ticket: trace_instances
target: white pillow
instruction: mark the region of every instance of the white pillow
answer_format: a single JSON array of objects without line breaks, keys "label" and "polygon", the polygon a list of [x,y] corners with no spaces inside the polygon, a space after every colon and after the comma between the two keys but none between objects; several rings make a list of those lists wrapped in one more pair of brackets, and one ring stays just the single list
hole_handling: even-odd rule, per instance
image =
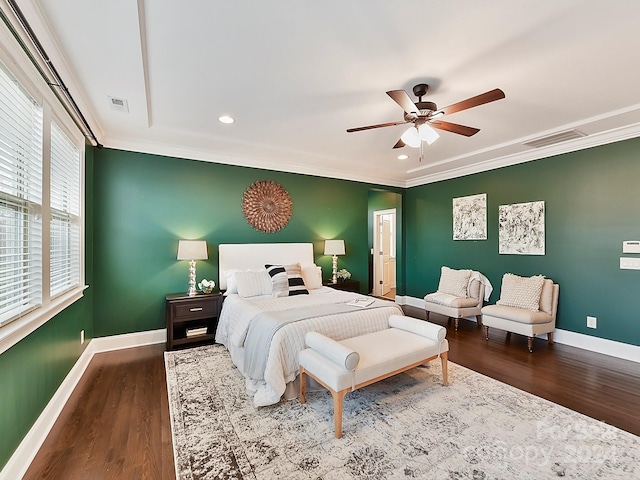
[{"label": "white pillow", "polygon": [[445,293],[459,297],[467,297],[468,286],[470,277],[473,271],[467,269],[461,270],[457,270],[442,266],[440,280],[438,288],[438,292]]},{"label": "white pillow", "polygon": [[503,275],[500,298],[496,303],[499,305],[514,307],[534,311],[539,311],[542,288],[545,280],[544,276],[540,275],[529,277],[522,277],[509,273]]},{"label": "white pillow", "polygon": [[270,277],[265,269],[262,270],[254,270],[240,271],[236,272],[235,277],[238,295],[245,298],[263,295],[272,295],[272,285]]},{"label": "white pillow", "polygon": [[321,267],[314,264],[302,266],[302,276],[304,280],[305,287],[309,290],[319,289],[323,287],[322,277],[322,272]]},{"label": "white pillow", "polygon": [[226,277],[227,288],[224,294],[226,296],[232,294],[238,294],[236,278],[236,273],[241,270],[233,269],[229,269],[224,271],[225,279]]}]

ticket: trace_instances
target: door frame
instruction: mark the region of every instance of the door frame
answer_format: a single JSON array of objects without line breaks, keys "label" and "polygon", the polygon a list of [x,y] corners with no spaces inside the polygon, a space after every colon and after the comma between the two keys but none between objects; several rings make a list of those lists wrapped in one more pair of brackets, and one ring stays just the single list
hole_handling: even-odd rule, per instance
[{"label": "door frame", "polygon": [[395,246],[397,239],[397,209],[395,208],[380,210],[373,211],[373,256],[372,260],[373,266],[373,285],[371,293],[375,296],[381,296],[381,281],[383,281],[383,274],[380,262],[380,247],[379,243],[380,233],[380,217],[383,216],[393,214],[393,236],[395,237],[393,240]]}]

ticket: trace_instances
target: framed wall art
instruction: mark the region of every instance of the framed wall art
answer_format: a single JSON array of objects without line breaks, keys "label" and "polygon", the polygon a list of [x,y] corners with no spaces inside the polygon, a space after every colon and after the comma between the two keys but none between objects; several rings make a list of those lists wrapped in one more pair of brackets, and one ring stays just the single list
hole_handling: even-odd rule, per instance
[{"label": "framed wall art", "polygon": [[453,222],[453,240],[487,240],[487,194],[478,194],[464,197],[453,198],[453,208],[452,212]]},{"label": "framed wall art", "polygon": [[540,255],[545,255],[545,201],[532,202],[499,206],[499,254]]}]

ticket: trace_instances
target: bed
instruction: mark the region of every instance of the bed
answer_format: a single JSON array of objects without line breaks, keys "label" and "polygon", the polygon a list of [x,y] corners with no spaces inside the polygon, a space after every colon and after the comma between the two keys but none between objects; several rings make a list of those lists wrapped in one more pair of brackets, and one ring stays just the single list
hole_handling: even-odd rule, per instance
[{"label": "bed", "polygon": [[[216,333],[216,342],[225,346],[230,353],[233,362],[245,378],[247,393],[253,397],[253,403],[257,407],[278,403],[282,397],[295,398],[297,390],[295,383],[299,373],[298,353],[305,348],[304,338],[307,332],[316,331],[336,340],[340,340],[388,328],[388,317],[393,314],[403,315],[402,309],[395,303],[355,293],[336,290],[322,285],[322,278],[318,267],[314,263],[312,243],[277,243],[273,244],[219,244],[219,287],[226,293]],[[277,282],[274,275],[282,276],[281,268],[285,266],[289,284],[298,285],[298,272],[304,281],[303,287],[290,286],[289,295],[277,297]],[[348,305],[359,299],[364,301],[364,307]],[[299,288],[307,291],[293,294]]]}]

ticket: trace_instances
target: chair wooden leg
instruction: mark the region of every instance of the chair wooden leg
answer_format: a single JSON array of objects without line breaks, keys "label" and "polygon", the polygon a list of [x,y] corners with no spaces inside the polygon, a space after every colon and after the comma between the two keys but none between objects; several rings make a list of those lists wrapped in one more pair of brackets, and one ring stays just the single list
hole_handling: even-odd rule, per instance
[{"label": "chair wooden leg", "polygon": [[548,334],[547,332],[548,343],[553,344],[554,342],[553,332],[549,332]]},{"label": "chair wooden leg", "polygon": [[333,397],[334,403],[334,422],[335,438],[342,438],[342,422],[343,408],[344,398],[349,389],[346,389],[338,392],[331,391]]},{"label": "chair wooden leg", "polygon": [[307,377],[305,369],[302,366],[300,369],[299,379],[300,385],[300,401],[302,404],[306,403],[306,389]]},{"label": "chair wooden leg", "polygon": [[478,326],[483,326],[482,317],[482,315],[476,315],[477,323]]},{"label": "chair wooden leg", "polygon": [[440,355],[441,361],[442,371],[443,383],[444,387],[449,385],[448,374],[448,352],[445,352]]},{"label": "chair wooden leg", "polygon": [[533,337],[528,337],[527,342],[528,348],[530,353],[534,352],[533,351]]},{"label": "chair wooden leg", "polygon": [[456,318],[454,320],[454,327],[455,331],[458,331],[459,324],[459,320],[460,319]]},{"label": "chair wooden leg", "polygon": [[489,338],[489,327],[485,325],[484,328],[485,338],[488,342]]}]

